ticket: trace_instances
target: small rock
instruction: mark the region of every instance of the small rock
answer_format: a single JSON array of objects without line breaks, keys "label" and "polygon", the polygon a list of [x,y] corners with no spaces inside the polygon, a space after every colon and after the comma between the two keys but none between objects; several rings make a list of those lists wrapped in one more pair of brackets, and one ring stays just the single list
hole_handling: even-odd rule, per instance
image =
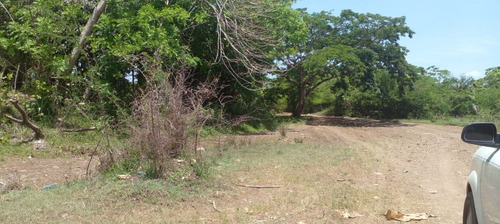
[{"label": "small rock", "polygon": [[36,150],[42,150],[48,146],[46,145],[48,145],[46,141],[42,140],[35,140],[37,141],[33,141],[33,149]]}]

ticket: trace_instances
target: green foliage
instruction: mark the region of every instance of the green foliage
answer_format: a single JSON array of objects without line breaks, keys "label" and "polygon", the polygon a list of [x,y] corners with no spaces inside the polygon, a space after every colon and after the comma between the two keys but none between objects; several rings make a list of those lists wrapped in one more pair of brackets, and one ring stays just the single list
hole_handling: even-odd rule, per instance
[{"label": "green foliage", "polygon": [[399,37],[410,36],[414,33],[406,26],[404,17],[392,18],[374,14],[359,14],[345,9],[338,18],[329,12],[324,12],[309,14],[303,10],[299,10],[309,32],[306,43],[302,41],[288,42],[284,45],[296,51],[282,51],[287,53],[278,58],[279,63],[286,71],[278,81],[289,82],[291,89],[295,89],[295,97],[291,96],[289,100],[294,101],[293,116],[300,116],[306,105],[306,100],[313,91],[330,80],[335,80],[330,86],[334,92],[340,92],[347,89],[351,86],[361,91],[374,86],[374,72],[378,69],[385,69],[396,82],[400,95],[413,84],[416,73],[415,68],[406,62],[405,57],[407,50],[398,44]]},{"label": "green foliage", "polygon": [[487,70],[485,77],[476,81],[474,90],[475,92],[474,97],[479,107],[480,112],[484,111],[488,113],[499,114],[500,103],[499,98],[500,100],[500,67],[495,67]]},{"label": "green foliage", "polygon": [[211,167],[214,165],[210,163],[211,162],[206,160],[208,159],[199,159],[195,161],[192,161],[191,164],[192,168],[193,167],[194,172],[196,175],[198,177],[202,179],[209,179],[212,173],[211,171]]},{"label": "green foliage", "polygon": [[[101,54],[109,54],[116,57],[120,61],[134,61],[140,59],[140,56],[148,57],[148,59],[153,59],[153,55],[164,60],[157,63],[170,63],[165,66],[171,66],[172,63],[184,60],[185,62],[194,63],[194,59],[187,54],[187,49],[182,46],[180,33],[183,27],[187,25],[188,20],[190,16],[186,10],[177,5],[169,6],[163,1],[153,1],[157,4],[148,4],[136,2],[116,0],[110,2],[109,8],[116,8],[109,13],[104,14],[95,28],[95,34],[91,41],[93,52],[97,52]],[[124,74],[115,74],[121,76]]]}]

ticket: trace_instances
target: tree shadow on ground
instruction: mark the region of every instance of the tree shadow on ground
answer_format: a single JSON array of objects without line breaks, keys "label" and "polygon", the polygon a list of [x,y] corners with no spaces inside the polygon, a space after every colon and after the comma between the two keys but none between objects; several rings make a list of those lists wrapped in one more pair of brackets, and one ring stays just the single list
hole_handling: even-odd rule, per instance
[{"label": "tree shadow on ground", "polygon": [[313,126],[328,126],[351,127],[396,127],[415,126],[411,124],[404,124],[398,121],[388,120],[373,120],[358,118],[341,117],[333,116],[305,116],[306,120],[307,120],[306,124]]}]

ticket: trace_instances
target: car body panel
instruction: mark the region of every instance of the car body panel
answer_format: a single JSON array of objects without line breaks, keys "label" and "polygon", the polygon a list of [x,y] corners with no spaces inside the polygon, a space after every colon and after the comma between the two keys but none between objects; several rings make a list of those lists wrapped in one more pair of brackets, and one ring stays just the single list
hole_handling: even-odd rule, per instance
[{"label": "car body panel", "polygon": [[468,182],[474,197],[474,204],[476,209],[477,219],[478,223],[500,223],[500,198],[497,196],[500,196],[500,149],[488,147],[480,147],[473,156],[471,168],[471,174],[469,175]]},{"label": "car body panel", "polygon": [[463,128],[461,137],[464,142],[481,146],[474,154],[471,163],[471,172],[468,179],[467,192],[467,196],[464,205],[464,212],[463,219],[464,223],[481,224],[487,224],[500,223],[500,135],[497,131],[496,124],[489,122],[470,123]]},{"label": "car body panel", "polygon": [[500,223],[500,198],[497,196],[500,196],[500,156],[499,149],[484,147],[486,148],[481,149],[482,156],[488,156],[483,162],[481,173],[480,184],[480,194],[482,209],[481,211],[486,223]]}]

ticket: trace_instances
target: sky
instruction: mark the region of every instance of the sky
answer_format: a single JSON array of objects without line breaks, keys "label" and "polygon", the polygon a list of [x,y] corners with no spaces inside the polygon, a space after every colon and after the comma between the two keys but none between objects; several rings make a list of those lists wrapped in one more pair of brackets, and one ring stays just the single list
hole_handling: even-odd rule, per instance
[{"label": "sky", "polygon": [[309,12],[332,11],[334,15],[339,15],[343,9],[350,9],[358,13],[370,13],[393,17],[405,16],[407,25],[415,32],[412,38],[404,37],[400,40],[400,44],[408,48],[407,61],[411,64],[426,68],[433,65],[439,68],[448,70],[455,76],[467,75],[477,79],[483,77],[487,68],[500,66],[500,0],[368,0],[297,0],[293,8],[307,8]]}]

